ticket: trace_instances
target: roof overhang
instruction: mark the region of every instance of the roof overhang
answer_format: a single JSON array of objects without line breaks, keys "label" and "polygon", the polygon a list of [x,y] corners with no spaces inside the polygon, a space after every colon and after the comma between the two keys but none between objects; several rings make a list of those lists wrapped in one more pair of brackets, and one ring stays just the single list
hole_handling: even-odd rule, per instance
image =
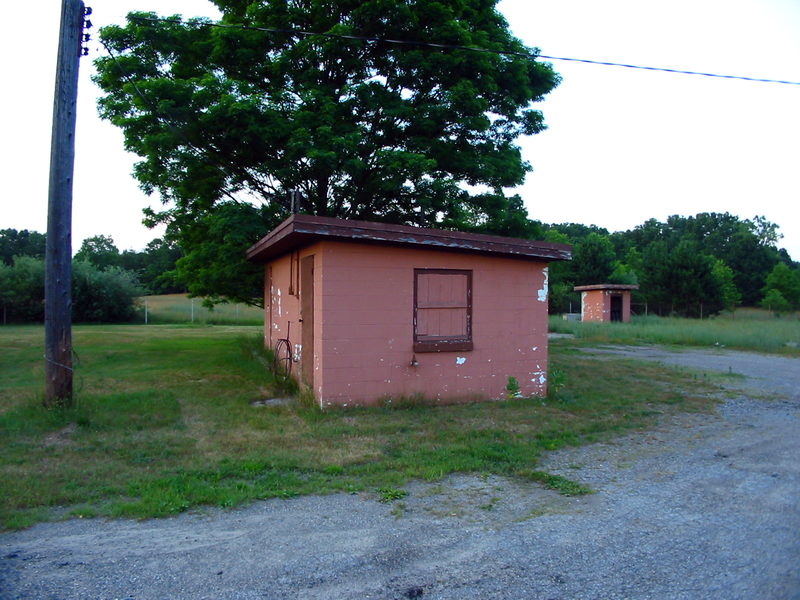
[{"label": "roof overhang", "polygon": [[286,219],[271,232],[247,250],[246,256],[249,261],[263,263],[290,252],[319,241],[342,241],[399,246],[413,248],[484,254],[541,261],[570,260],[573,248],[569,245],[490,235],[459,232],[391,224],[296,214]]},{"label": "roof overhang", "polygon": [[623,291],[639,290],[639,285],[627,284],[593,284],[591,285],[576,286],[572,289],[575,291],[593,291],[600,290]]}]

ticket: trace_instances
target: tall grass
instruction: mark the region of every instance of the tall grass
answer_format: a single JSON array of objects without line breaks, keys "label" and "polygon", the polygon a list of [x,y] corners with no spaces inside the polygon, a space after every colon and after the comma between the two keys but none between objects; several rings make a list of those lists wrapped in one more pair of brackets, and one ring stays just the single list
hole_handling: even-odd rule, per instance
[{"label": "tall grass", "polygon": [[217,305],[212,310],[202,306],[202,298],[190,298],[184,294],[170,294],[166,295],[145,296],[138,299],[140,321],[144,323],[146,311],[147,323],[156,324],[171,324],[186,323],[224,325],[256,325],[263,324],[263,309],[238,303]]},{"label": "tall grass", "polygon": [[549,324],[551,332],[572,334],[587,341],[630,344],[649,343],[710,347],[725,347],[737,349],[789,354],[800,354],[800,319],[795,315],[776,317],[764,311],[743,310],[709,319],[695,319],[649,316],[634,316],[630,323],[599,323],[567,321],[558,316],[551,316]]}]

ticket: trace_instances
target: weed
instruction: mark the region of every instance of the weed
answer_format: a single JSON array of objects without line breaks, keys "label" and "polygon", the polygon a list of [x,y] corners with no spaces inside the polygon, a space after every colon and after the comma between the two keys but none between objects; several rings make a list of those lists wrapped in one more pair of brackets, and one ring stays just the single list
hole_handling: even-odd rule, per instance
[{"label": "weed", "polygon": [[407,496],[408,492],[404,490],[391,487],[384,487],[376,489],[378,496],[378,500],[383,503],[391,503]]},{"label": "weed", "polygon": [[551,511],[545,508],[539,507],[531,509],[524,517],[518,520],[523,521],[540,517],[546,515]]},{"label": "weed", "polygon": [[520,385],[518,379],[512,376],[509,376],[507,381],[506,388],[506,395],[508,399],[517,398],[521,397]]},{"label": "weed", "polygon": [[547,384],[548,398],[555,399],[560,398],[560,393],[566,383],[566,374],[560,367],[551,367],[548,374],[548,380]]},{"label": "weed", "polygon": [[491,497],[488,502],[478,507],[483,510],[490,511],[494,510],[497,504],[502,498],[496,497]]},{"label": "weed", "polygon": [[406,503],[401,501],[394,502],[394,503],[390,512],[397,519],[401,518],[407,513],[407,507]]},{"label": "weed", "polygon": [[585,495],[594,493],[594,490],[587,486],[558,475],[552,474],[537,470],[519,472],[519,475],[540,483],[546,487],[566,496]]},{"label": "weed", "polygon": [[385,408],[402,409],[415,409],[417,408],[436,405],[436,401],[430,399],[420,393],[404,396],[387,395],[379,398],[378,405]]}]

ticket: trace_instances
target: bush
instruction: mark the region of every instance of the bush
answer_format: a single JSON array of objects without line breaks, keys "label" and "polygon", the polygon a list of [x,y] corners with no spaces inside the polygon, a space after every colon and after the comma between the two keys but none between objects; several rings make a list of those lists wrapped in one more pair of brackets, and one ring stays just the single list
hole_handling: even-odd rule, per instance
[{"label": "bush", "polygon": [[122,322],[134,320],[136,314],[135,299],[143,293],[137,281],[135,274],[116,267],[100,270],[90,263],[76,260],[73,264],[72,290],[73,296],[72,319],[76,322]]},{"label": "bush", "polygon": [[[75,261],[73,265],[72,288],[72,318],[74,322],[122,322],[132,320],[136,315],[135,299],[142,292],[133,273],[114,267],[103,272],[88,262]],[[45,269],[43,260],[30,257],[16,257],[11,266],[0,265],[0,302],[3,322],[44,322],[44,289]]]},{"label": "bush", "polygon": [[788,312],[793,308],[790,302],[786,300],[781,292],[774,288],[768,290],[764,298],[760,303],[761,307],[779,314],[782,313]]},{"label": "bush", "polygon": [[2,302],[3,322],[44,322],[44,263],[42,259],[23,256],[14,258],[12,266],[0,265],[0,304]]}]

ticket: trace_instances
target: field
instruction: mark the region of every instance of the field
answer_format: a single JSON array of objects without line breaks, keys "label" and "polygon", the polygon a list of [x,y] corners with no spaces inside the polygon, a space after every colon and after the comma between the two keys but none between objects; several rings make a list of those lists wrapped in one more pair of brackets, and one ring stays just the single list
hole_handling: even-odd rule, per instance
[{"label": "field", "polygon": [[256,499],[338,491],[370,494],[387,502],[402,495],[401,486],[412,478],[434,480],[453,472],[494,473],[532,479],[571,495],[590,491],[568,480],[537,470],[538,457],[548,450],[585,443],[651,425],[662,415],[673,411],[712,410],[714,402],[705,395],[714,385],[653,364],[623,359],[596,361],[576,351],[574,339],[552,345],[551,381],[558,392],[546,399],[515,399],[501,402],[435,407],[419,403],[390,408],[356,409],[323,412],[302,399],[284,407],[252,406],[251,401],[286,394],[273,382],[258,326],[119,325],[74,327],[76,407],[61,411],[47,411],[40,406],[43,384],[42,327],[0,327],[0,528],[19,528],[47,519],[97,516],[154,517],[170,515],[204,505],[228,507]]},{"label": "field", "polygon": [[166,295],[145,296],[138,299],[140,309],[141,322],[144,322],[146,309],[148,323],[161,324],[191,323],[198,324],[231,325],[258,325],[263,323],[263,309],[242,304],[221,304],[209,309],[203,306],[201,298],[190,298],[184,294],[170,294]]},{"label": "field", "polygon": [[778,317],[758,309],[739,309],[735,312],[704,320],[646,316],[634,316],[630,323],[585,323],[565,320],[559,316],[551,316],[549,326],[551,332],[569,333],[584,341],[628,344],[649,343],[708,347],[712,346],[793,355],[800,355],[800,318],[795,314]]}]

